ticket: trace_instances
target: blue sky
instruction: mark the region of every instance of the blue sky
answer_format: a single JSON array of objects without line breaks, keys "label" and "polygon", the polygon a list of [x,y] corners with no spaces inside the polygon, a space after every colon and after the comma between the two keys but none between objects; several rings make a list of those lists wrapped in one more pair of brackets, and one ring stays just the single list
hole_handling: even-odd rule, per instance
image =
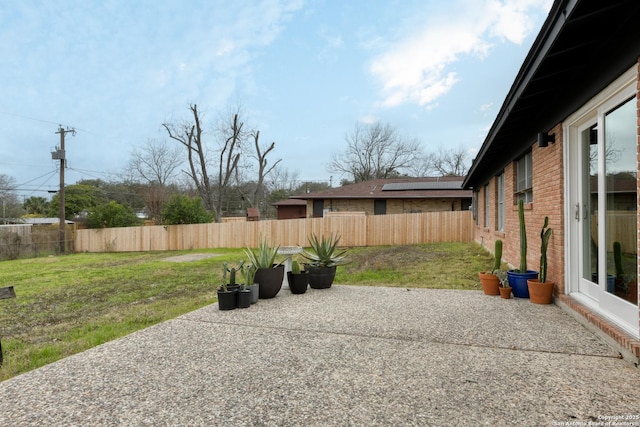
[{"label": "blue sky", "polygon": [[271,159],[282,158],[282,166],[298,175],[300,181],[340,181],[325,168],[332,154],[345,148],[345,135],[358,122],[382,121],[396,127],[403,135],[419,139],[426,152],[437,151],[438,147],[465,147],[475,156],[551,6],[552,0],[287,0],[243,1],[195,0],[19,1],[0,2],[0,81],[2,88],[0,99],[0,172],[16,179],[20,196],[43,196],[58,187],[57,163],[51,159],[51,152],[58,143],[57,124],[77,128],[77,135],[66,139],[68,166],[65,183],[71,184],[83,179],[115,180],[131,156],[132,149],[141,147],[150,139],[167,139],[161,123],[188,118],[188,105],[195,102],[204,115],[205,129],[211,129],[218,115],[241,102],[247,124],[260,130],[263,143],[276,142]]}]

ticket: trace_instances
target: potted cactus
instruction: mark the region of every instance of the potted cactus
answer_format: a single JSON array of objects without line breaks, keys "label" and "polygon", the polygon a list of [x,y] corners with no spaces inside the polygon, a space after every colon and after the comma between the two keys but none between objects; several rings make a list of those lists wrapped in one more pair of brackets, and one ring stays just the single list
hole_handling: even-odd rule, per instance
[{"label": "potted cactus", "polygon": [[[242,267],[244,263],[243,260],[237,268],[230,268],[226,262],[223,265],[223,279],[222,284],[217,291],[219,310],[231,310],[236,308],[238,304],[238,294],[239,286],[236,282],[236,274]],[[227,275],[229,272],[229,279],[227,282]]]},{"label": "potted cactus", "polygon": [[518,208],[520,231],[520,264],[518,270],[512,270],[508,271],[508,280],[514,296],[520,298],[529,298],[529,294],[527,280],[531,279],[535,279],[539,276],[537,271],[527,269],[527,241],[525,220],[524,211],[524,204],[523,200],[519,200],[518,204]]},{"label": "potted cactus", "polygon": [[548,227],[548,217],[545,217],[543,226],[540,234],[541,240],[540,270],[539,274],[539,278],[529,279],[527,281],[531,302],[538,304],[551,304],[553,292],[554,284],[553,282],[547,280],[547,252],[549,240],[552,234],[552,229]]},{"label": "potted cactus", "polygon": [[287,277],[289,285],[290,291],[294,294],[302,294],[306,292],[308,284],[308,278],[309,276],[307,271],[301,270],[299,262],[297,260],[293,260],[291,264],[291,271],[287,272]]},{"label": "potted cactus", "polygon": [[485,295],[499,295],[499,279],[496,273],[500,269],[502,256],[502,240],[496,239],[494,246],[494,262],[493,269],[489,272],[479,272],[479,278]]}]

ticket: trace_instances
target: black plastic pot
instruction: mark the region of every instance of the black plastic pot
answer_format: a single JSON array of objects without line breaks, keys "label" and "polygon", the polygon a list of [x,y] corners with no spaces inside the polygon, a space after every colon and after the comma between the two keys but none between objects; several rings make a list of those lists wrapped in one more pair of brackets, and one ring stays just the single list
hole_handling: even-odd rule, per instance
[{"label": "black plastic pot", "polygon": [[237,299],[237,290],[230,290],[224,291],[220,289],[217,292],[218,298],[218,302],[219,310],[223,311],[226,310],[231,310],[236,308],[237,303],[236,299]]},{"label": "black plastic pot", "polygon": [[296,294],[302,294],[306,292],[308,285],[309,274],[305,271],[298,274],[295,274],[290,271],[286,273],[287,275],[288,282],[291,293]]},{"label": "black plastic pot", "polygon": [[237,300],[237,307],[240,308],[248,308],[251,304],[251,290],[249,289],[243,289],[238,291]]},{"label": "black plastic pot", "polygon": [[336,272],[336,266],[328,267],[317,267],[307,266],[307,270],[309,271],[309,287],[316,289],[323,289],[330,288],[334,280]]},{"label": "black plastic pot", "polygon": [[260,268],[256,270],[254,281],[259,283],[259,299],[267,299],[275,297],[281,289],[284,277],[284,265],[279,265],[272,268]]}]

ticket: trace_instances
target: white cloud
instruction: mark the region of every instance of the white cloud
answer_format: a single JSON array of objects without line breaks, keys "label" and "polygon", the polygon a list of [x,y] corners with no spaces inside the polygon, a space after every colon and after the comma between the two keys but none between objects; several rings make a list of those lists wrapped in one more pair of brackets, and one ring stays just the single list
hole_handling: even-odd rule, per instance
[{"label": "white cloud", "polygon": [[529,18],[529,13],[549,10],[550,0],[459,0],[452,3],[444,10],[425,18],[420,27],[410,29],[409,34],[399,39],[373,60],[369,71],[381,82],[383,99],[379,105],[386,107],[395,107],[408,103],[428,106],[447,93],[461,78],[451,67],[463,56],[473,56],[483,59],[488,56],[493,42],[507,42],[521,44],[526,36],[533,30]]}]

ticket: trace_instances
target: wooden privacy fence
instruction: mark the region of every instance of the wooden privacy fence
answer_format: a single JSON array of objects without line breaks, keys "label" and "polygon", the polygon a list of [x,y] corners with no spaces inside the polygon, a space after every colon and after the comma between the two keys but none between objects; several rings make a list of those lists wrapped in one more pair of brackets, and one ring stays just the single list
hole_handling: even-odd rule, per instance
[{"label": "wooden privacy fence", "polygon": [[313,233],[319,236],[337,232],[341,237],[340,246],[367,246],[412,244],[438,242],[464,242],[471,241],[473,237],[473,219],[470,211],[455,211],[406,214],[367,216],[340,216],[319,218],[294,219],[160,226],[129,227],[77,230],[75,238],[75,252],[113,252],[166,251],[211,248],[231,248],[256,247],[261,236],[269,241],[271,245],[290,246],[308,246],[307,238]]}]

